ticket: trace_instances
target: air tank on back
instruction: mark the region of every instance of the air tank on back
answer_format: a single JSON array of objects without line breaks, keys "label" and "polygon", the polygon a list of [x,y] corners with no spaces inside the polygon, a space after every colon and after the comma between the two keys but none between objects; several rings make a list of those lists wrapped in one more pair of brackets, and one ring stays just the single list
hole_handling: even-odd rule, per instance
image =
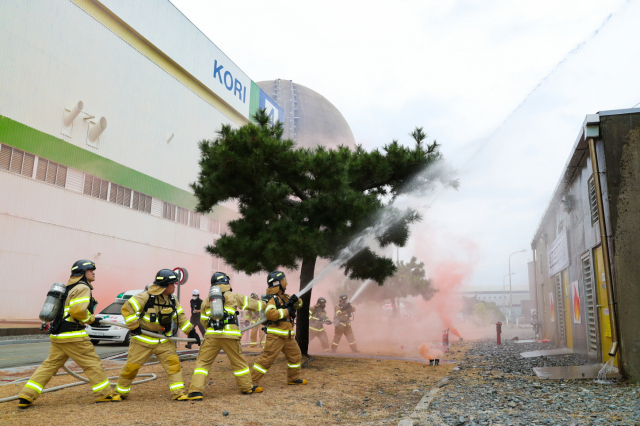
[{"label": "air tank on back", "polygon": [[338,109],[325,97],[309,88],[289,80],[278,79],[258,82],[257,85],[284,110],[284,138],[295,141],[298,147],[314,148],[318,145],[333,147],[344,145],[351,148],[355,148],[355,139],[347,122]]},{"label": "air tank on back", "polygon": [[51,287],[47,295],[46,299],[39,316],[40,320],[45,323],[53,321],[60,310],[64,308],[64,297],[66,290],[65,284],[56,282]]},{"label": "air tank on back", "polygon": [[219,286],[213,285],[209,292],[209,299],[211,311],[210,318],[213,321],[221,321],[224,317],[224,298],[221,290]]}]

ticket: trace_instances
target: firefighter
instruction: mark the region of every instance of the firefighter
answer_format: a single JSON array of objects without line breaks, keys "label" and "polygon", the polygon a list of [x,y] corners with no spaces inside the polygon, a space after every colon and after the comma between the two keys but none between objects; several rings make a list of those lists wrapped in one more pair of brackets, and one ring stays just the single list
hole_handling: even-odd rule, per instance
[{"label": "firefighter", "polygon": [[169,269],[162,269],[156,275],[154,282],[143,292],[134,296],[126,301],[120,311],[125,321],[132,334],[127,360],[120,373],[116,387],[117,392],[124,398],[128,397],[131,389],[131,384],[137,375],[140,368],[147,361],[150,356],[155,354],[167,374],[170,392],[173,400],[182,401],[189,401],[185,393],[180,363],[174,343],[166,339],[147,336],[142,334],[142,329],[172,337],[173,324],[196,341],[200,346],[200,339],[195,331],[195,327],[188,321],[178,301],[173,295],[176,284],[179,280],[175,272]]},{"label": "firefighter", "polygon": [[303,304],[296,295],[290,296],[285,294],[287,283],[285,274],[279,271],[269,273],[267,280],[268,285],[267,294],[267,305],[265,309],[265,314],[267,319],[266,328],[266,342],[263,352],[254,363],[252,377],[254,384],[258,383],[271,366],[281,352],[285,355],[288,367],[288,385],[307,385],[307,380],[299,379],[301,366],[301,351],[295,339],[295,333],[293,329],[293,323],[296,311]]},{"label": "firefighter", "polygon": [[[190,320],[191,324],[198,328],[198,329],[203,337],[205,333],[205,330],[202,325],[200,320],[202,299],[201,300],[199,296],[199,292],[197,289],[192,292],[192,298],[190,301],[191,315]],[[189,343],[184,346],[188,349],[192,349],[192,345],[193,344]]]},{"label": "firefighter", "polygon": [[317,301],[316,305],[310,308],[309,313],[309,342],[318,337],[321,343],[323,351],[327,352],[330,351],[330,347],[327,334],[324,328],[324,325],[333,323],[329,319],[325,309],[326,307],[326,298],[320,297]]},{"label": "firefighter", "polygon": [[83,369],[88,378],[97,403],[121,401],[120,395],[113,392],[106,374],[86,331],[84,326],[93,324],[96,319],[94,315],[94,309],[97,304],[91,293],[92,283],[95,279],[96,264],[88,260],[79,260],[72,265],[70,278],[66,286],[64,308],[57,319],[52,324],[50,339],[51,343],[49,356],[34,373],[19,394],[19,408],[24,409],[29,407],[40,395],[42,391],[50,380],[66,362],[70,358]]},{"label": "firefighter", "polygon": [[339,304],[335,306],[334,314],[335,332],[331,350],[332,352],[336,352],[343,333],[344,334],[350,347],[353,352],[358,352],[356,343],[351,324],[351,315],[357,309],[349,303],[347,295],[343,294],[339,298]]},{"label": "firefighter", "polygon": [[[203,398],[203,393],[206,379],[209,373],[209,369],[220,351],[222,349],[229,359],[238,389],[244,394],[260,393],[264,390],[260,387],[253,385],[250,374],[250,368],[242,355],[241,338],[242,334],[239,329],[237,316],[240,310],[247,310],[253,312],[262,310],[265,306],[264,302],[232,292],[229,276],[222,272],[215,272],[211,279],[212,288],[209,293],[209,297],[204,300],[202,307],[201,322],[207,326],[204,341],[197,358],[189,391],[189,399],[200,402]],[[216,313],[216,298],[221,299],[220,305],[220,314]],[[220,320],[214,319],[217,314]]]},{"label": "firefighter", "polygon": [[[256,348],[261,340],[263,334],[259,332],[260,326],[255,326],[250,331],[250,343],[249,348]],[[253,325],[260,321],[260,311],[251,312],[248,317],[248,326]],[[250,297],[255,300],[260,300],[259,296],[255,293],[251,293]]]}]

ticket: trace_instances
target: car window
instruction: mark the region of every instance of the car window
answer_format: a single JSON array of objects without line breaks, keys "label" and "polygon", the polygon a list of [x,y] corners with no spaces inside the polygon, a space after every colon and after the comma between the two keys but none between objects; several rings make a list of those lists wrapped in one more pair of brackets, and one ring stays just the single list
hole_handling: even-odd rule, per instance
[{"label": "car window", "polygon": [[117,315],[121,315],[121,309],[124,303],[125,302],[114,302],[101,311],[100,314]]}]

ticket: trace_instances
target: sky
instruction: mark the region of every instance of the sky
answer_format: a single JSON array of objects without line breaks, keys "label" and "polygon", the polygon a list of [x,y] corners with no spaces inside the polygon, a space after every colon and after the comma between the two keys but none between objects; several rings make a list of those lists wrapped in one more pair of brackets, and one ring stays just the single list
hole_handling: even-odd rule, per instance
[{"label": "sky", "polygon": [[607,110],[629,108],[640,103],[640,0],[630,1],[461,1],[277,1],[265,2],[243,1],[171,0],[201,30],[253,80],[291,79],[325,96],[343,113],[358,143],[369,149],[379,148],[394,139],[410,145],[409,133],[418,125],[441,144],[441,150],[448,162],[458,170],[461,186],[458,191],[444,190],[428,198],[423,223],[414,229],[411,242],[399,252],[401,260],[416,255],[434,270],[445,262],[465,262],[470,268],[464,285],[501,286],[511,252],[528,249],[511,257],[513,286],[527,286],[527,262],[532,260],[530,243],[570,153],[586,114]]}]

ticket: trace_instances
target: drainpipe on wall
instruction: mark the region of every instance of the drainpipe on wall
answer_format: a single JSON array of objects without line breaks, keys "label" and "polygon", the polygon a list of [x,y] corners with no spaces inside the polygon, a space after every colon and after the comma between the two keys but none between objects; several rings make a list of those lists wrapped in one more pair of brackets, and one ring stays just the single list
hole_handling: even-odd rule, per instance
[{"label": "drainpipe on wall", "polygon": [[[536,314],[536,324],[540,324],[540,317],[541,319],[538,303],[538,290],[537,279],[536,250],[534,245],[532,242],[533,265],[534,269],[533,273],[534,277],[535,298]],[[540,331],[540,325],[534,325],[536,327],[536,331]],[[536,338],[540,337],[538,332],[536,334]]]},{"label": "drainpipe on wall", "polygon": [[[610,320],[610,325],[612,340],[612,345],[609,351],[609,355],[613,358],[616,354],[619,346],[618,333],[618,324],[612,284],[611,269],[604,211],[600,181],[600,176],[594,141],[593,137],[589,137],[588,141],[595,186],[601,241],[603,256],[605,279],[608,301]],[[587,127],[587,136],[598,136],[599,129],[595,130],[588,122]],[[619,368],[621,371],[622,362],[619,362]]]}]

